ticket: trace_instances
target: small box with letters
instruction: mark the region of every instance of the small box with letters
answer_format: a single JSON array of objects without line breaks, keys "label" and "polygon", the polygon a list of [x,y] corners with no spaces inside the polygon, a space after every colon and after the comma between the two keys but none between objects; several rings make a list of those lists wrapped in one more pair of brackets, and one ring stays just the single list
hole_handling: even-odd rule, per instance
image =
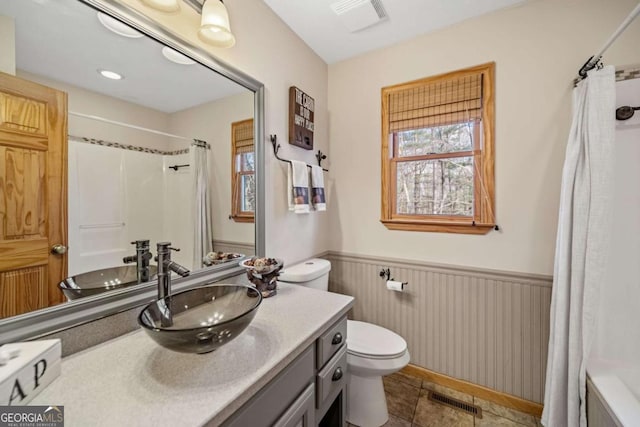
[{"label": "small box with letters", "polygon": [[61,343],[59,339],[52,340],[44,340],[6,344],[0,347],[0,386],[0,405],[25,405],[61,374]]}]

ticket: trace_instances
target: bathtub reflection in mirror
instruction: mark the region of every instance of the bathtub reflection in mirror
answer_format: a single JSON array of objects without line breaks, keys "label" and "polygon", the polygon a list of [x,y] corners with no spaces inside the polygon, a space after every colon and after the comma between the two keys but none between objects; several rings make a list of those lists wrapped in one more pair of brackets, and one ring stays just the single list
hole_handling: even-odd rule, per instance
[{"label": "bathtub reflection in mirror", "polygon": [[[0,234],[0,247],[19,240],[44,242],[39,253],[56,243],[55,253],[27,265],[4,258],[0,263],[1,319],[84,296],[137,283],[135,264],[126,269],[122,258],[136,254],[135,240],[150,240],[150,251],[155,254],[157,241],[169,241],[180,250],[172,259],[192,270],[202,269],[205,252],[216,251],[249,255],[254,252],[254,220],[234,221],[232,203],[242,203],[246,215],[251,208],[256,183],[244,177],[232,195],[232,183],[236,175],[232,154],[232,124],[254,118],[254,93],[208,68],[77,0],[0,2],[0,24],[15,35],[15,57],[11,57],[12,49],[0,49],[1,63],[12,63],[16,69],[2,69],[0,95],[15,101],[12,108],[34,113],[20,95],[21,87],[34,83],[66,93],[68,105],[59,122],[67,121],[67,170],[61,185],[67,189],[66,232],[53,242],[46,232],[55,227],[46,209],[58,210],[64,222],[64,203],[44,205],[41,200],[47,196],[46,184],[52,165],[43,165],[46,159],[38,147],[23,143],[28,127],[3,128],[0,152],[7,160],[0,168],[0,178],[9,186],[14,181],[22,199],[16,199],[9,190],[0,195],[0,218],[16,225],[15,232]],[[64,279],[77,276],[72,285],[91,289],[64,296],[57,286]],[[242,154],[253,150],[253,132],[245,137]],[[29,180],[28,176],[38,176],[38,184]],[[210,221],[204,207],[210,207]],[[39,225],[32,226],[35,217]]]}]

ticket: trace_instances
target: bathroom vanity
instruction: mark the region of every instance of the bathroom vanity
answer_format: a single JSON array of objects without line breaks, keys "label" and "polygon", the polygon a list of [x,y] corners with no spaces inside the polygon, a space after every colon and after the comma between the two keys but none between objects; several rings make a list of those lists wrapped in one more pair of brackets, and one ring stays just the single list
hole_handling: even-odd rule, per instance
[{"label": "bathroom vanity", "polygon": [[293,285],[280,284],[277,296],[265,299],[249,327],[233,341],[213,352],[203,355],[176,353],[159,346],[139,330],[122,336],[63,359],[61,376],[31,402],[36,405],[64,405],[66,426],[102,425],[207,426],[287,426],[343,425],[346,405],[346,314],[353,304],[354,298]]}]

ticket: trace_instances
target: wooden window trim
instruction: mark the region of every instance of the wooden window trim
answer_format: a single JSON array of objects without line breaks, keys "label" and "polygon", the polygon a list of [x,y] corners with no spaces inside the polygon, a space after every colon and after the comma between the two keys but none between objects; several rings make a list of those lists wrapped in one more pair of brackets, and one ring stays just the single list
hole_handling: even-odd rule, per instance
[{"label": "wooden window trim", "polygon": [[[495,227],[495,178],[494,174],[495,96],[495,62],[485,64],[388,87],[382,88],[381,93],[382,102],[381,115],[382,126],[381,137],[381,221],[388,229],[393,230],[471,234],[486,234]],[[396,186],[395,178],[397,159],[393,159],[393,150],[396,144],[395,140],[390,141],[389,126],[389,97],[391,93],[419,87],[434,81],[451,78],[459,78],[482,73],[483,90],[482,99],[482,135],[474,135],[474,149],[464,153],[472,153],[474,158],[474,217],[411,215],[399,215],[395,214]],[[437,158],[462,156],[458,152],[412,157],[422,159],[426,157]],[[475,126],[476,131],[481,127]],[[401,158],[405,161],[410,158]]]},{"label": "wooden window trim", "polygon": [[237,153],[235,136],[236,136],[236,127],[244,126],[248,123],[254,123],[252,118],[232,123],[231,128],[231,167],[232,197],[231,204],[232,212],[230,218],[234,221],[240,223],[255,223],[255,212],[241,211],[240,208],[240,196],[241,180],[243,175],[252,175],[256,172],[237,171],[236,159]]}]

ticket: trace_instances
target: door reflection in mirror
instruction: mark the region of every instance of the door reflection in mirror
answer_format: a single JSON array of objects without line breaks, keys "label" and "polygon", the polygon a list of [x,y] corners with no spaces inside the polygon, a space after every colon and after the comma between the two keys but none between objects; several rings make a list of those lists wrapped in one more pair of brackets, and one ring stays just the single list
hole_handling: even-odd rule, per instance
[{"label": "door reflection in mirror", "polygon": [[[192,145],[194,138],[209,143],[208,158],[210,168],[207,190],[212,220],[208,237],[213,251],[234,252],[250,255],[254,250],[254,224],[228,221],[232,208],[232,178],[230,124],[254,116],[254,93],[197,63],[169,61],[162,53],[163,45],[148,37],[132,38],[111,30],[100,21],[97,11],[78,0],[0,2],[0,26],[10,22],[16,54],[10,49],[1,49],[2,63],[15,64],[15,76],[11,66],[0,71],[0,97],[11,115],[30,121],[16,123],[2,118],[0,128],[3,143],[0,147],[0,178],[6,191],[0,193],[0,217],[5,222],[0,233],[0,250],[18,257],[3,256],[0,262],[0,314],[3,318],[55,305],[66,300],[58,286],[64,279],[93,271],[124,267],[123,258],[131,253],[130,241],[149,240],[152,249],[158,241],[169,240],[184,250],[174,257],[181,264],[195,269],[195,241],[204,237],[194,227],[196,209],[193,167],[170,169],[174,165],[194,164]],[[60,94],[57,101],[30,95],[28,101],[17,96],[29,87]],[[53,244],[69,247],[64,255],[50,252]],[[105,70],[121,75],[120,79],[105,78]],[[101,276],[93,287],[110,281]]]}]

